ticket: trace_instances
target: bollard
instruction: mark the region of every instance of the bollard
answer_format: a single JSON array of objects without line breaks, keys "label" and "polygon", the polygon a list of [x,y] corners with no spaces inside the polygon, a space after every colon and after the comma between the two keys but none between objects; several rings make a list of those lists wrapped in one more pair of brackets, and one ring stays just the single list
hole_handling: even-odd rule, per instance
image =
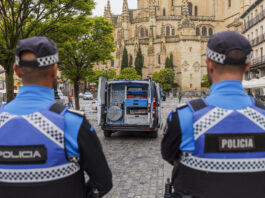
[{"label": "bollard", "polygon": [[168,178],[166,183],[165,186],[165,193],[164,198],[171,198],[172,194],[172,185],[169,178]]}]

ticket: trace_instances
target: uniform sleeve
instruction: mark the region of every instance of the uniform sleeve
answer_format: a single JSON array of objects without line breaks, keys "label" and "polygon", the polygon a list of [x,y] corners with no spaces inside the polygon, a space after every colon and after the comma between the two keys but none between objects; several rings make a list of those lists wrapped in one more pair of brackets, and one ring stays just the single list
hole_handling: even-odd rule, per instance
[{"label": "uniform sleeve", "polygon": [[165,125],[164,132],[164,136],[162,140],[161,147],[161,151],[163,159],[173,165],[174,163],[174,161],[178,160],[180,155],[180,146],[182,138],[182,136],[179,119],[178,114],[178,112],[171,112],[167,120],[166,127]]},{"label": "uniform sleeve", "polygon": [[100,197],[101,197],[112,189],[112,174],[108,165],[105,157],[99,140],[93,128],[86,119],[84,119],[79,131],[78,137],[78,141],[80,156],[80,165],[83,170],[87,173],[89,177],[89,181],[87,185],[87,192],[94,188],[98,189],[100,193]]}]

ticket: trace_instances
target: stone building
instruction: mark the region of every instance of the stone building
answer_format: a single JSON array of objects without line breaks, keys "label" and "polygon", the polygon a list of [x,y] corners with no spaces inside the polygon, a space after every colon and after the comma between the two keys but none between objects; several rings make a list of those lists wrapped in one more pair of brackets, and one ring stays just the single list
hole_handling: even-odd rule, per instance
[{"label": "stone building", "polygon": [[114,68],[119,74],[121,66],[122,56],[124,46],[128,50],[129,60],[129,64],[133,66],[138,48],[140,45],[143,55],[144,65],[143,74],[143,78],[150,76],[155,72],[165,68],[165,62],[166,58],[171,56],[173,59],[174,70],[176,78],[175,80],[182,90],[200,90],[202,76],[207,73],[207,69],[204,56],[206,45],[210,35],[217,32],[225,30],[234,30],[240,32],[242,31],[242,22],[240,17],[247,7],[246,0],[166,0],[137,0],[138,5],[138,9],[129,9],[127,0],[123,0],[122,15],[113,15],[111,12],[111,5],[109,0],[105,10],[104,17],[113,22],[115,29],[114,34],[116,51],[113,55],[115,58],[106,65],[97,65],[94,69],[107,69]]},{"label": "stone building", "polygon": [[264,0],[249,0],[248,5],[248,9],[243,13],[241,17],[244,23],[243,28],[243,34],[247,37],[251,44],[253,48],[252,63],[248,74],[246,74],[245,79],[250,79],[264,77],[265,75],[265,52],[264,54],[265,46],[265,31],[264,33],[265,27],[265,4]]}]

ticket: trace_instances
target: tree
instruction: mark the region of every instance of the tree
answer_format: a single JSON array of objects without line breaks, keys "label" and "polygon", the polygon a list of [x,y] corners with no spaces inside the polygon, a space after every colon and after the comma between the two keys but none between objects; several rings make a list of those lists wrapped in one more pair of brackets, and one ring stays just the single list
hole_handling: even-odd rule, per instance
[{"label": "tree", "polygon": [[159,71],[161,72],[156,72],[152,75],[152,79],[156,82],[160,83],[161,86],[163,90],[167,91],[171,89],[172,89],[172,88],[174,84],[174,79],[175,75],[173,70],[169,69],[163,69],[161,70]]},{"label": "tree", "polygon": [[173,54],[171,52],[170,57],[170,69],[174,70],[173,58]]},{"label": "tree", "polygon": [[60,51],[60,59],[62,63],[60,67],[62,74],[74,84],[74,95],[75,99],[76,109],[79,109],[79,85],[80,81],[86,81],[87,76],[91,75],[91,70],[94,64],[100,62],[104,62],[113,58],[111,54],[114,50],[113,33],[113,25],[102,17],[96,17],[90,18],[86,17],[84,21],[80,24],[81,28],[77,31],[73,27],[72,31],[68,31],[67,34],[62,34],[59,39],[60,43],[58,43]]},{"label": "tree", "polygon": [[201,87],[209,88],[210,86],[209,80],[208,79],[208,75],[206,74],[207,75],[203,75],[202,82],[201,83]]},{"label": "tree", "polygon": [[121,73],[117,78],[118,79],[126,79],[130,80],[135,79],[141,79],[141,76],[137,74],[137,72],[133,67],[129,67],[124,69],[123,69]]},{"label": "tree", "polygon": [[142,70],[144,66],[143,61],[143,57],[140,46],[139,46],[137,54],[135,61],[135,70],[136,70],[138,75],[142,76]]},{"label": "tree", "polygon": [[7,97],[7,101],[13,100],[14,81],[13,76],[14,50],[18,43],[20,39],[25,38],[32,36],[39,35],[46,35],[51,32],[58,33],[60,27],[57,23],[66,22],[73,16],[83,17],[87,15],[91,15],[91,11],[95,4],[93,0],[74,0],[63,0],[65,1],[57,0],[50,1],[36,0],[15,1],[13,0],[0,0],[0,24],[1,22],[0,31],[0,63],[6,71],[6,81]]},{"label": "tree", "polygon": [[129,67],[128,54],[126,47],[124,47],[122,59],[121,70],[125,69],[125,68]]},{"label": "tree", "polygon": [[170,69],[171,69],[171,65],[170,60],[167,56],[165,64],[165,68]]}]

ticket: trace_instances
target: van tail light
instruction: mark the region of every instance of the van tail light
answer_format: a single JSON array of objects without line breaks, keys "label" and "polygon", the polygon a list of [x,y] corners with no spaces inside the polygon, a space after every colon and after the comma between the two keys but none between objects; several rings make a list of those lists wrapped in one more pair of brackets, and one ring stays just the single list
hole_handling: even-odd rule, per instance
[{"label": "van tail light", "polygon": [[153,102],[153,115],[152,113],[153,120],[155,117],[156,113],[155,108],[156,110],[156,102]]},{"label": "van tail light", "polygon": [[92,104],[95,104],[97,102],[93,101]]},{"label": "van tail light", "polygon": [[156,102],[153,102],[153,109],[157,108],[156,107]]}]

